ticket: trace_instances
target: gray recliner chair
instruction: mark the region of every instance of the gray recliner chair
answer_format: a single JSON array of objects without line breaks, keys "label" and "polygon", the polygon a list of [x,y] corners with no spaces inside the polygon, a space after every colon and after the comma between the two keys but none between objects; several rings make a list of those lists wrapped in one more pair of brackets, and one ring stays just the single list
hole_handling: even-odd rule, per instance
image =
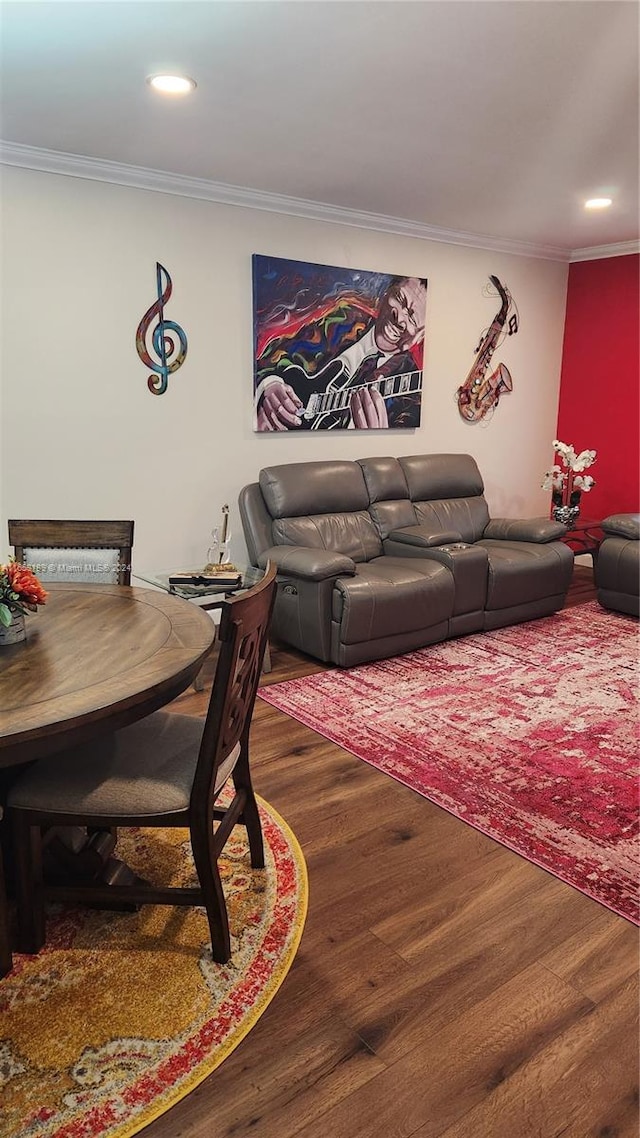
[{"label": "gray recliner chair", "polygon": [[604,519],[601,524],[604,535],[596,560],[595,573],[598,601],[606,608],[636,616],[639,616],[640,570],[640,514],[614,514]]},{"label": "gray recliner chair", "polygon": [[317,658],[345,666],[402,653],[453,636],[543,616],[562,608],[572,574],[573,553],[557,539],[566,527],[546,519],[490,521],[481,477],[474,460],[469,455],[423,455],[409,457],[299,463],[270,467],[260,471],[259,481],[241,490],[239,504],[250,561],[260,566],[272,560],[278,569],[278,590],[272,625],[272,635]]}]

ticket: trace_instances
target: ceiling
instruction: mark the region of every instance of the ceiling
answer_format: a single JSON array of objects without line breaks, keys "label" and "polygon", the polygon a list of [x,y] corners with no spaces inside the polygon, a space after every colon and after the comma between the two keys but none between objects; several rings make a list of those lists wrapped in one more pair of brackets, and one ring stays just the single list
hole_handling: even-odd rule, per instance
[{"label": "ceiling", "polygon": [[[0,38],[2,73],[0,134],[6,142],[4,161],[48,168],[33,148],[100,161],[99,176],[118,181],[116,163],[189,179],[215,199],[222,186],[240,187],[263,194],[263,208],[303,209],[305,201],[334,208],[335,217],[383,228],[502,241],[551,256],[636,241],[639,235],[639,4],[631,0],[195,0],[2,0]],[[167,70],[193,76],[199,87],[181,100],[156,95],[145,83],[145,76]],[[614,204],[607,212],[584,212],[585,197],[612,196]]]}]

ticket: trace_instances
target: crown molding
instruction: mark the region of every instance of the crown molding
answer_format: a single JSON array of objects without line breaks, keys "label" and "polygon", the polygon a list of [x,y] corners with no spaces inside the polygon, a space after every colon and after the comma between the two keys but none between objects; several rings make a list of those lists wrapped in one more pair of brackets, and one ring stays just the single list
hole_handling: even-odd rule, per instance
[{"label": "crown molding", "polygon": [[573,250],[569,259],[571,263],[590,260],[607,258],[628,255],[640,253],[640,241],[636,240],[632,240],[613,244]]},{"label": "crown molding", "polygon": [[223,204],[273,212],[335,224],[340,224],[419,239],[563,262],[618,255],[638,251],[638,243],[623,243],[619,245],[571,251],[561,248],[442,228],[410,220],[345,208],[275,193],[266,192],[124,164],[10,142],[0,141],[0,162],[6,165],[17,166],[40,171],[209,201]]}]

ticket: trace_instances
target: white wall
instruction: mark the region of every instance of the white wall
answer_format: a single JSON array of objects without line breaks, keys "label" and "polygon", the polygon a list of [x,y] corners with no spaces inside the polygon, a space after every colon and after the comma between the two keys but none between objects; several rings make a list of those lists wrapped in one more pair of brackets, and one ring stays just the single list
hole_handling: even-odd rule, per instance
[{"label": "white wall", "polygon": [[[233,558],[245,557],[237,509],[237,491],[266,465],[321,458],[459,451],[472,453],[481,467],[493,516],[545,514],[549,498],[538,486],[549,461],[556,424],[568,265],[381,233],[18,168],[3,172],[1,528],[0,560],[7,556],[6,517],[133,517],[136,523],[134,570],[204,562],[210,530],[226,501],[232,506]],[[254,434],[251,427],[252,375],[251,253],[257,253],[429,278],[422,427],[414,431]],[[507,283],[520,312],[521,330],[498,347],[491,363],[506,362],[515,384],[488,424],[468,425],[459,416],[454,393],[469,372],[480,335],[496,314],[499,302],[481,295],[491,272]],[[175,288],[164,315],[180,323],[188,335],[188,357],[163,396],[152,396],[133,342],[138,321],[155,298],[155,261],[167,266]]]}]

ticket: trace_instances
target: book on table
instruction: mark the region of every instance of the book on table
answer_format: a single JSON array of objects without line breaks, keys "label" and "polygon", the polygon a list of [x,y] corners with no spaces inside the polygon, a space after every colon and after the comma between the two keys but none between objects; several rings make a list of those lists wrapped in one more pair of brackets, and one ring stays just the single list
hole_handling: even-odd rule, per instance
[{"label": "book on table", "polygon": [[240,586],[242,582],[242,575],[235,569],[225,566],[223,570],[211,572],[203,571],[189,571],[170,573],[169,578],[169,584],[175,586],[218,588],[225,591],[230,591]]}]

